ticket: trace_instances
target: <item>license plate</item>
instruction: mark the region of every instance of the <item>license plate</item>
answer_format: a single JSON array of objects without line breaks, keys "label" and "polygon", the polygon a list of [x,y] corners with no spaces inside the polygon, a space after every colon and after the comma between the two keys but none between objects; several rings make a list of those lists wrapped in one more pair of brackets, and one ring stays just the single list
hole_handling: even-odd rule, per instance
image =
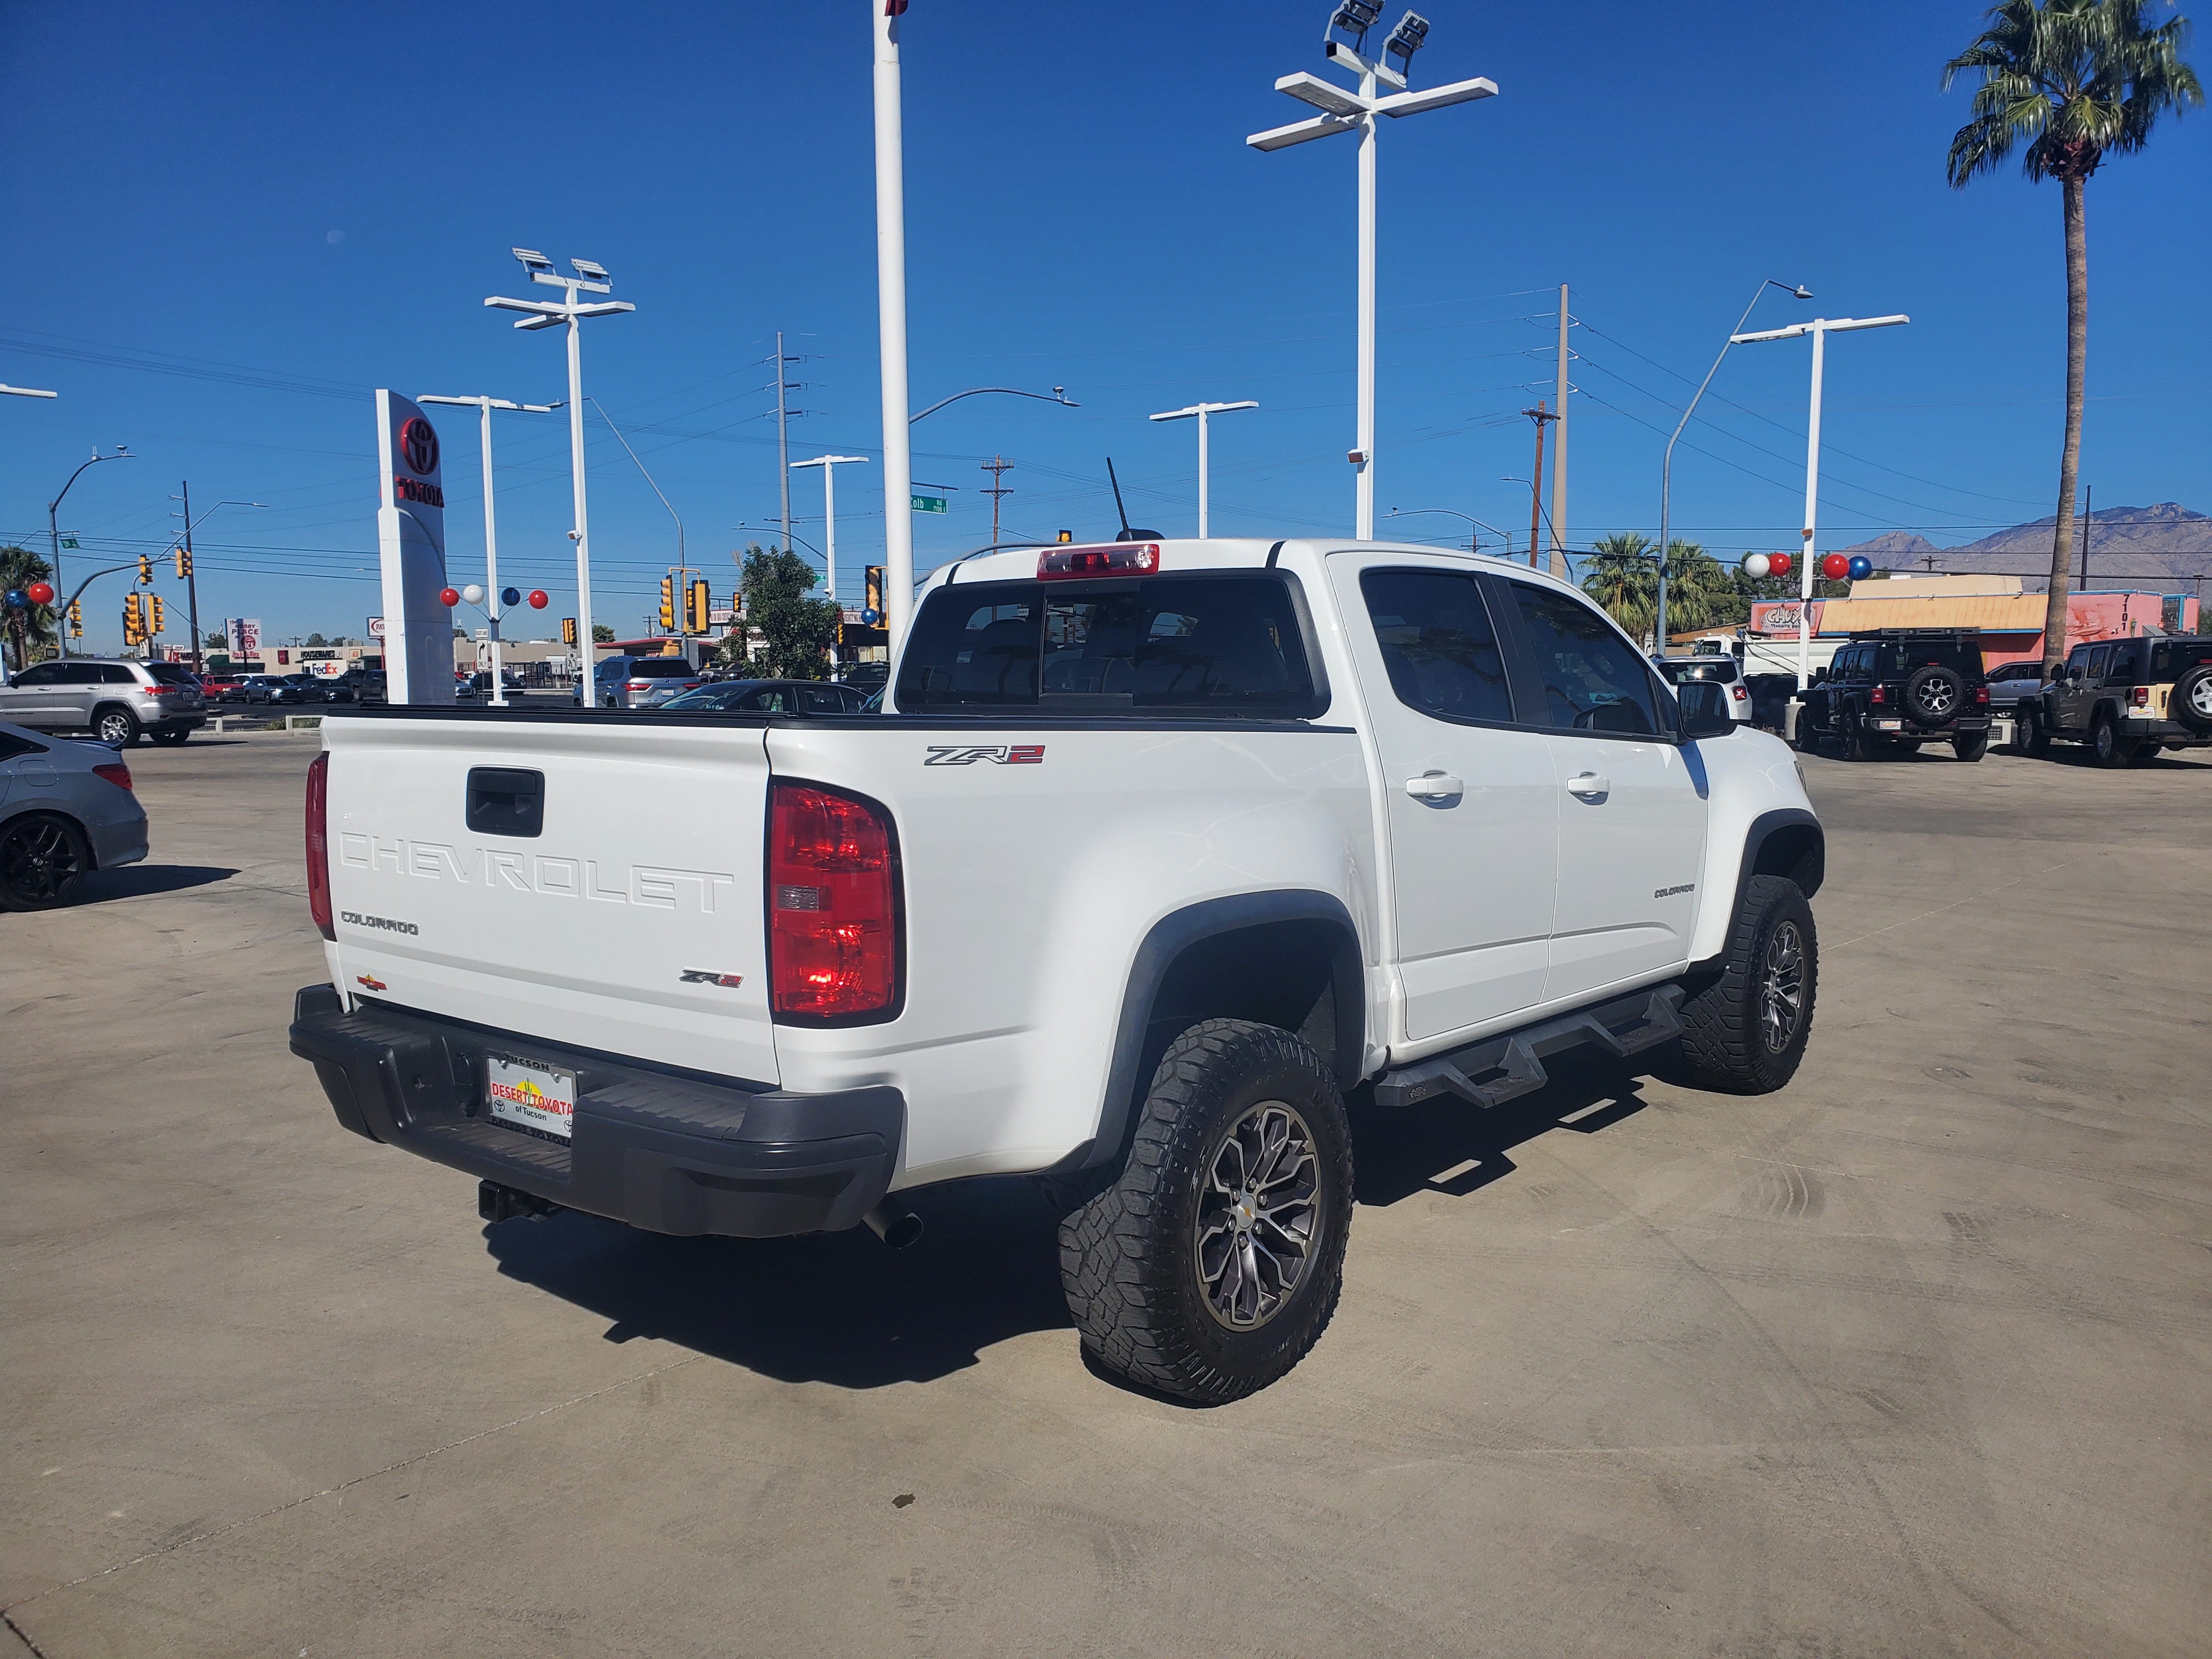
[{"label": "license plate", "polygon": [[571,1139],[575,1097],[575,1073],[561,1067],[516,1055],[491,1055],[486,1059],[486,1095],[492,1117],[504,1125],[565,1144]]}]

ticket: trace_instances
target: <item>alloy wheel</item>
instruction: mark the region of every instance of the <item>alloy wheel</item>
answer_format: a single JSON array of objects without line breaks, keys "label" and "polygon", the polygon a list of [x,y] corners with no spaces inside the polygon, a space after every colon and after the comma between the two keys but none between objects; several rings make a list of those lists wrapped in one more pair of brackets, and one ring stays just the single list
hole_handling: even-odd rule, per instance
[{"label": "alloy wheel", "polygon": [[1785,1051],[1796,1036],[1802,1018],[1805,986],[1805,952],[1802,937],[1796,922],[1784,920],[1771,938],[1761,966],[1759,997],[1759,1028],[1768,1050],[1778,1054]]},{"label": "alloy wheel", "polygon": [[2203,677],[2198,678],[2190,688],[2188,702],[2192,711],[2203,720],[2212,724],[2212,677]]},{"label": "alloy wheel", "polygon": [[101,716],[97,732],[100,740],[110,746],[119,747],[127,743],[131,732],[130,717],[118,712],[111,712]]},{"label": "alloy wheel", "polygon": [[1235,1331],[1262,1327],[1287,1304],[1318,1249],[1322,1219],[1317,1160],[1311,1131],[1302,1116],[1285,1103],[1269,1100],[1249,1108],[1224,1135],[1208,1164],[1194,1228],[1194,1259],[1201,1296],[1215,1321]]},{"label": "alloy wheel", "polygon": [[12,903],[27,907],[52,902],[83,873],[82,861],[73,841],[63,826],[49,819],[35,819],[10,827],[0,838],[0,882]]}]

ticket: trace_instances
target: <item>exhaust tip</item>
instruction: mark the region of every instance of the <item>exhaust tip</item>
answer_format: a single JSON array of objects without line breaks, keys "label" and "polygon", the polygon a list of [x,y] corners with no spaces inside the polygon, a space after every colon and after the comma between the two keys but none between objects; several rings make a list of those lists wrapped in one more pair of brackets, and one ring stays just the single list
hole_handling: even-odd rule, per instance
[{"label": "exhaust tip", "polygon": [[901,1250],[909,1248],[920,1240],[924,1231],[923,1218],[909,1208],[891,1200],[886,1199],[867,1212],[863,1218],[866,1225],[891,1249]]}]

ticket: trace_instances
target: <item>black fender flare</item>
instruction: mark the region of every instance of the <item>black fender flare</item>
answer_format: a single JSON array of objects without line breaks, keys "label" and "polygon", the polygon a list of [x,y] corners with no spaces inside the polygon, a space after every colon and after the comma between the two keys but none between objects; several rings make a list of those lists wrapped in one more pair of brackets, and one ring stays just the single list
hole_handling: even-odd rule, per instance
[{"label": "black fender flare", "polygon": [[1358,932],[1347,908],[1334,895],[1316,890],[1281,890],[1236,895],[1197,902],[1169,914],[1153,925],[1138,946],[1130,967],[1115,1034],[1112,1057],[1094,1134],[1057,1163],[1055,1173],[1101,1170],[1121,1158],[1144,1078],[1139,1076],[1160,994],[1176,961],[1193,947],[1208,939],[1279,923],[1316,924],[1330,933],[1329,984],[1334,994],[1334,1049],[1339,1070],[1364,1071],[1367,985]]}]

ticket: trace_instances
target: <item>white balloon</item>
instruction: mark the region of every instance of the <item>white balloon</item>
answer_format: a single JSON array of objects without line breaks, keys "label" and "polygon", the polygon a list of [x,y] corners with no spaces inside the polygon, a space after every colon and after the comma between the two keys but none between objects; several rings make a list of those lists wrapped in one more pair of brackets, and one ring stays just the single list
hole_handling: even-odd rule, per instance
[{"label": "white balloon", "polygon": [[1770,574],[1771,563],[1768,556],[1763,553],[1752,553],[1744,559],[1742,568],[1746,574],[1755,580],[1766,577]]},{"label": "white balloon", "polygon": [[464,586],[461,591],[464,600],[471,605],[480,605],[485,597],[485,590],[481,585],[471,583]]}]

